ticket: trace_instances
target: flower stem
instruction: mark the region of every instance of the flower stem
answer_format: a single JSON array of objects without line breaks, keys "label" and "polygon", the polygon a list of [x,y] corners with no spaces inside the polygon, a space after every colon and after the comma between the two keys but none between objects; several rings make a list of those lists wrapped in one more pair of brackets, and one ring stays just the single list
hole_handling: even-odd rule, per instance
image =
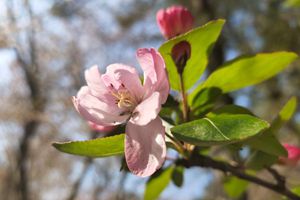
[{"label": "flower stem", "polygon": [[181,73],[180,76],[180,81],[181,93],[182,97],[183,109],[183,118],[184,122],[190,121],[189,120],[189,110],[187,101],[187,97],[184,86],[183,77]]},{"label": "flower stem", "polygon": [[178,140],[172,136],[170,134],[166,133],[166,136],[171,140],[173,145],[177,148],[178,152],[185,158],[187,158],[186,155],[185,149],[183,145]]}]

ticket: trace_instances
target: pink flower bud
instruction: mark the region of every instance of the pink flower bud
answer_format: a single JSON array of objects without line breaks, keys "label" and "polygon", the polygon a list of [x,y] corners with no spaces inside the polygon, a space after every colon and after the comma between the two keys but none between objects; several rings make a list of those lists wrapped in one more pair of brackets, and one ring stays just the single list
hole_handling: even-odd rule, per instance
[{"label": "pink flower bud", "polygon": [[193,28],[193,24],[194,20],[192,15],[185,7],[181,6],[172,6],[166,9],[162,9],[157,12],[157,22],[162,33],[166,39],[170,39],[174,37],[182,34],[185,33]]},{"label": "pink flower bud", "polygon": [[91,129],[96,130],[94,131],[105,132],[109,132],[113,130],[114,128],[115,130],[115,126],[106,126],[98,125],[95,123],[89,121],[88,123]]},{"label": "pink flower bud", "polygon": [[287,151],[288,153],[288,157],[280,157],[279,162],[286,165],[296,166],[298,162],[300,159],[300,149],[299,147],[288,144],[283,144],[283,145]]}]

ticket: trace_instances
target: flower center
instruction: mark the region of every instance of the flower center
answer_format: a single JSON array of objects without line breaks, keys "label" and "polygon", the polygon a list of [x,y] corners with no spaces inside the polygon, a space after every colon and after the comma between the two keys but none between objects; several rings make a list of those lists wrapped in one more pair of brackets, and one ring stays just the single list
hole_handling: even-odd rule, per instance
[{"label": "flower center", "polygon": [[121,89],[115,92],[112,92],[112,94],[115,98],[116,96],[116,103],[120,109],[126,109],[128,111],[132,111],[135,107],[137,104],[136,100],[131,94],[128,90],[124,89]]}]

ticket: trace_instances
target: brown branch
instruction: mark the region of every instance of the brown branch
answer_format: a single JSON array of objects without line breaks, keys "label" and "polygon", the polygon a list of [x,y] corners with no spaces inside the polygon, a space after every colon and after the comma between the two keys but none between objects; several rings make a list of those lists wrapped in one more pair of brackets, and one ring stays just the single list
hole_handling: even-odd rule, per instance
[{"label": "brown branch", "polygon": [[[42,93],[37,71],[38,68],[36,43],[35,38],[35,28],[33,22],[33,15],[31,7],[28,0],[24,0],[24,6],[28,13],[30,20],[30,29],[28,32],[28,37],[27,39],[29,46],[30,57],[28,61],[23,58],[18,49],[15,49],[17,59],[19,63],[24,71],[25,76],[25,80],[30,91],[30,95],[29,98],[31,102],[32,106],[31,113],[38,113],[43,112],[46,103]],[[30,144],[30,140],[36,133],[36,131],[40,122],[37,118],[29,118],[25,123],[23,127],[23,134],[19,146],[19,151],[17,157],[17,169],[19,173],[19,181],[17,187],[20,193],[20,200],[26,200],[30,199],[29,189],[28,182],[28,171],[27,167],[29,155]],[[16,27],[16,23],[14,14],[12,9],[10,12],[10,20],[14,27]]]},{"label": "brown branch", "polygon": [[285,187],[286,181],[285,182],[285,177],[281,175],[274,169],[270,167],[269,167],[267,168],[266,168],[274,178],[277,182],[277,185],[281,187]]},{"label": "brown branch", "polygon": [[190,159],[189,160],[183,159],[177,160],[177,164],[187,167],[192,167],[196,166],[201,167],[210,168],[222,171],[226,174],[230,174],[235,176],[241,179],[251,182],[269,189],[275,192],[285,196],[292,200],[300,200],[300,196],[298,196],[289,190],[285,185],[286,184],[278,184],[278,182],[275,184],[264,180],[252,175],[247,174],[244,170],[240,168],[221,161],[217,161],[207,156],[201,155],[194,152]]}]

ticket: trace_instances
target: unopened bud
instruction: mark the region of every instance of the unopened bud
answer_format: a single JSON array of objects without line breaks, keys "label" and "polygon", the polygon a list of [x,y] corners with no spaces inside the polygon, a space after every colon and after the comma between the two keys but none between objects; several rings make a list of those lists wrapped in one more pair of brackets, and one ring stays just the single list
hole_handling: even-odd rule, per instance
[{"label": "unopened bud", "polygon": [[185,33],[193,28],[193,24],[194,20],[192,15],[185,7],[181,6],[172,6],[166,9],[162,9],[157,12],[157,17],[156,15],[158,25],[163,35],[166,39],[170,39],[174,37],[182,34]]},{"label": "unopened bud", "polygon": [[189,42],[185,41],[182,41],[173,46],[171,54],[173,60],[177,68],[178,73],[181,74],[183,73],[184,68],[186,65],[186,63],[190,57],[191,53],[191,46]]}]

